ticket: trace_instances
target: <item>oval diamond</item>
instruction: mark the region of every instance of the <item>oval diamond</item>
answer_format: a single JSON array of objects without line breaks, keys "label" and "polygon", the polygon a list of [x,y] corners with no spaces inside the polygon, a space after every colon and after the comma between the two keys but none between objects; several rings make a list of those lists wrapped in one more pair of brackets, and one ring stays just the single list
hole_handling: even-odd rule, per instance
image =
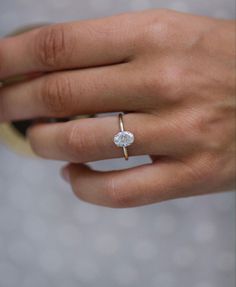
[{"label": "oval diamond", "polygon": [[131,145],[134,141],[134,136],[131,132],[127,131],[122,131],[120,132],[114,136],[114,144],[115,142],[116,146],[121,147],[127,147]]}]

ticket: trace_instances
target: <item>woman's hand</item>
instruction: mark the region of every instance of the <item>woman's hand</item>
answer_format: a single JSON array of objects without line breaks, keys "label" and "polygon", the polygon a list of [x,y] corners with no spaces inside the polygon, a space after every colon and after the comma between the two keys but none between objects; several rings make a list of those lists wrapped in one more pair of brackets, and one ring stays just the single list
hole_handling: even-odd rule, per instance
[{"label": "woman's hand", "polygon": [[71,121],[66,123],[40,124],[30,128],[28,135],[34,151],[42,157],[73,162],[63,170],[64,176],[71,184],[78,197],[92,203],[114,207],[128,207],[153,203],[174,198],[232,189],[235,184],[236,165],[235,160],[235,115],[236,109],[235,88],[235,22],[212,19],[163,10],[155,10],[139,13],[127,14],[103,19],[54,25],[35,30],[16,37],[8,38],[0,40],[0,78],[34,72],[43,72],[44,75],[33,80],[2,88],[0,92],[0,121],[4,121],[48,117],[65,117],[89,113],[128,112],[124,117],[126,129],[135,134],[135,142],[129,149],[130,155],[150,154],[154,163],[121,171],[99,172],[91,170],[82,163],[104,159],[122,157],[122,149],[117,148],[113,142],[113,137],[118,131],[118,121],[116,116]]}]

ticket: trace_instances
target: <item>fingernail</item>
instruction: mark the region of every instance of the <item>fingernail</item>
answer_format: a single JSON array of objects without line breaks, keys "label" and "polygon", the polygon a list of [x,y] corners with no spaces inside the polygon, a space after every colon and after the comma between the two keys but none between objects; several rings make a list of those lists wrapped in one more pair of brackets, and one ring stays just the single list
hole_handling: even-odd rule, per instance
[{"label": "fingernail", "polygon": [[70,177],[68,168],[63,168],[61,171],[61,175],[64,180],[69,183],[70,183]]}]

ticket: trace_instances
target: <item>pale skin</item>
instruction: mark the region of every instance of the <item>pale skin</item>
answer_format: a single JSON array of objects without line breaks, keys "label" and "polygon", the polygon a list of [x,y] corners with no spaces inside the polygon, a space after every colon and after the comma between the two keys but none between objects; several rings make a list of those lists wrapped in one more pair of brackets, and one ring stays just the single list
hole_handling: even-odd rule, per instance
[{"label": "pale skin", "polygon": [[125,112],[124,118],[125,128],[135,134],[135,142],[129,149],[130,156],[141,155],[151,155],[152,163],[120,171],[101,172],[90,169],[85,162],[122,157],[122,149],[116,147],[111,139],[119,130],[117,116],[77,120],[51,124],[43,123],[35,125],[28,130],[28,137],[34,151],[41,157],[72,162],[62,170],[63,176],[71,185],[76,195],[81,199],[90,203],[112,207],[133,207],[181,197],[231,190],[235,187],[236,161],[235,117],[236,113],[235,80],[235,22],[191,15],[165,10],[151,10],[143,12],[122,15],[101,19],[53,25],[37,29],[21,35],[0,40],[0,79],[15,75],[39,72],[45,73],[37,78],[0,89],[0,122],[26,119],[50,117],[65,117],[92,113]]}]

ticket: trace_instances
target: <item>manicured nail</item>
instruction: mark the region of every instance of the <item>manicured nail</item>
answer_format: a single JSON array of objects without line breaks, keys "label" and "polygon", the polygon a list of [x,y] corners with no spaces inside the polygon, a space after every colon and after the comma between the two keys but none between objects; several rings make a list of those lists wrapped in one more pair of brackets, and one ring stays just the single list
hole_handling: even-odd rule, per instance
[{"label": "manicured nail", "polygon": [[70,183],[70,177],[68,168],[63,168],[61,171],[61,175],[64,180],[69,183]]}]

